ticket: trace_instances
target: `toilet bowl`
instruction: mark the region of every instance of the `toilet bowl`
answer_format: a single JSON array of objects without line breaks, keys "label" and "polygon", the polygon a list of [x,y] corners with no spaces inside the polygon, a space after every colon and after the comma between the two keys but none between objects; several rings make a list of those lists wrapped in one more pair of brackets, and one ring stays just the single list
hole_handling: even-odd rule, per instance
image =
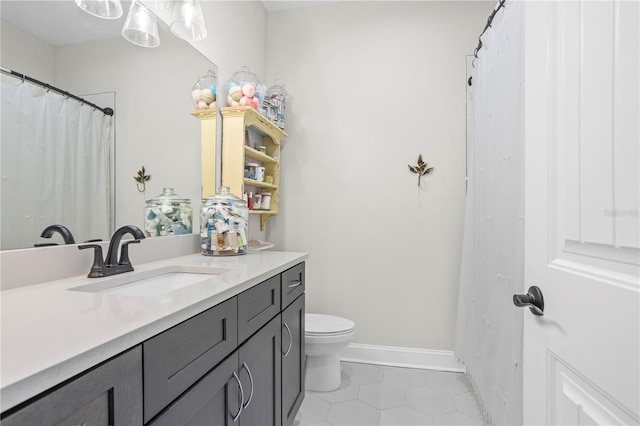
[{"label": "toilet bowl", "polygon": [[341,374],[339,356],[339,351],[349,345],[355,336],[355,323],[347,319],[330,315],[307,313],[305,317],[305,334],[306,366],[305,389],[313,391],[331,391],[340,387],[341,381]]}]

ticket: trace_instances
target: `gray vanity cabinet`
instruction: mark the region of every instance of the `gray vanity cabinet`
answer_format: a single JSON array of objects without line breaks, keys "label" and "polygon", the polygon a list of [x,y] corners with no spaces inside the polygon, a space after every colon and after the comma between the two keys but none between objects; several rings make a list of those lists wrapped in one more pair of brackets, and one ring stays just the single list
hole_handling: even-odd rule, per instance
[{"label": "gray vanity cabinet", "polygon": [[124,353],[82,374],[32,402],[27,406],[7,416],[2,418],[2,426],[52,425],[142,425],[142,364],[141,347],[137,346]]},{"label": "gray vanity cabinet", "polygon": [[285,309],[284,308],[282,315],[282,426],[291,426],[304,398],[305,392],[305,363],[306,359],[304,347],[305,309],[305,296],[303,292],[298,298]]},{"label": "gray vanity cabinet", "polygon": [[239,373],[244,391],[244,397],[243,410],[238,421],[240,426],[265,426],[281,424],[281,322],[280,315],[278,315],[239,348]]},{"label": "gray vanity cabinet", "polygon": [[45,425],[113,425],[131,426],[140,425],[167,426],[190,425],[290,426],[304,397],[304,262],[166,330],[115,358],[87,371],[81,375],[33,400],[30,404],[2,414],[2,426]]}]

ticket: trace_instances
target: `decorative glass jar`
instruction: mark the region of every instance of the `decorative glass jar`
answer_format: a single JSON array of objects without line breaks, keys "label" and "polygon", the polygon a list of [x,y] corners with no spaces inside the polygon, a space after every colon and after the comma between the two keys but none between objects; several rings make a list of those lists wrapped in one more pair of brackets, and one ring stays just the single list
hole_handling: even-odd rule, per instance
[{"label": "decorative glass jar", "polygon": [[265,86],[260,82],[255,74],[249,71],[246,66],[240,71],[234,73],[226,85],[227,93],[227,106],[249,106],[258,110],[261,104],[264,99],[266,91]]},{"label": "decorative glass jar", "polygon": [[225,256],[246,254],[248,247],[248,227],[249,211],[246,202],[230,193],[228,187],[220,187],[214,196],[203,199],[200,220],[201,242],[201,254],[209,256]]},{"label": "decorative glass jar", "polygon": [[144,210],[144,232],[147,237],[188,234],[192,232],[192,208],[189,199],[183,198],[176,194],[173,188],[164,188],[163,193],[147,201]]},{"label": "decorative glass jar", "polygon": [[209,70],[206,75],[199,77],[192,89],[192,98],[195,108],[199,110],[208,109],[215,109],[215,104],[217,92],[217,76],[215,70]]},{"label": "decorative glass jar", "polygon": [[267,89],[265,98],[260,107],[259,112],[275,124],[280,129],[284,130],[285,124],[286,99],[288,94],[284,88],[277,79],[272,87]]}]

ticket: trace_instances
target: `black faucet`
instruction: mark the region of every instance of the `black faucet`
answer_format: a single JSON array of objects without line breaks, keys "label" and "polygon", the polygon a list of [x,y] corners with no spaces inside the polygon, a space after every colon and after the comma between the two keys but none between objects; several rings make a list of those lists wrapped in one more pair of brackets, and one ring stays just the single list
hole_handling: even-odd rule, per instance
[{"label": "black faucet", "polygon": [[[43,238],[51,238],[55,233],[59,233],[62,237],[65,244],[76,244],[73,236],[69,229],[63,225],[55,224],[47,227],[43,230],[40,236]],[[41,247],[45,246],[58,245],[55,243],[39,243],[34,245],[34,247]]]},{"label": "black faucet", "polygon": [[[103,255],[102,246],[95,244],[88,244],[79,246],[79,249],[83,249],[94,248],[94,259],[93,264],[88,275],[89,278],[102,277],[133,271],[134,269],[130,261],[128,253],[128,248],[129,244],[140,243],[140,240],[145,238],[144,234],[138,227],[131,225],[127,225],[116,230],[111,238],[106,258],[103,260]],[[122,243],[120,253],[120,260],[117,259],[117,253],[122,237],[127,234],[131,234],[135,239],[126,241]]]}]

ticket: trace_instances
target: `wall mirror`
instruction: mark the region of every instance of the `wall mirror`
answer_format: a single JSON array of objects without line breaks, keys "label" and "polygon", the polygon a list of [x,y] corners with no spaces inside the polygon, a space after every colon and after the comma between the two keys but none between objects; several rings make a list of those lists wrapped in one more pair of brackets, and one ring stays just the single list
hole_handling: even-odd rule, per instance
[{"label": "wall mirror", "polygon": [[[158,19],[160,46],[155,48],[142,48],[127,41],[120,35],[131,1],[122,1],[124,13],[121,19],[107,20],[93,17],[79,9],[72,0],[41,1],[1,0],[2,36],[1,65],[45,82],[98,104],[112,100],[114,112],[114,134],[109,183],[109,224],[75,237],[77,244],[89,239],[107,240],[115,228],[128,223],[144,227],[143,212],[145,201],[161,193],[164,187],[171,187],[182,197],[191,199],[195,209],[200,197],[200,122],[190,114],[192,109],[190,93],[195,80],[216,66],[188,43],[172,35],[162,20]],[[36,218],[16,218],[7,213],[12,206],[3,200],[3,214],[0,218],[1,234],[10,229],[19,230],[21,240],[0,246],[2,250],[33,247],[37,243],[54,242],[62,244],[62,239],[56,234],[51,240],[40,238],[41,231],[52,223]],[[12,190],[29,202],[37,204],[40,191],[32,184],[12,183]],[[133,177],[143,165],[152,178],[146,183],[146,192],[139,192]],[[44,47],[34,48],[35,43],[44,43]],[[7,180],[2,179],[3,193]],[[8,144],[3,135],[2,145]],[[146,2],[151,6],[158,2]]]}]

